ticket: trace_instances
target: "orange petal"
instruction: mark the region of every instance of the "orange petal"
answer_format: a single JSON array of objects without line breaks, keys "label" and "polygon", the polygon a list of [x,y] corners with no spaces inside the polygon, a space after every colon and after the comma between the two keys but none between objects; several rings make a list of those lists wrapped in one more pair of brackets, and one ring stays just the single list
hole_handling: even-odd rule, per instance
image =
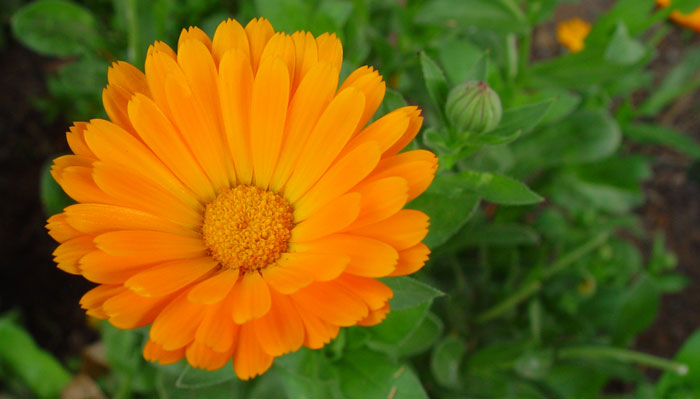
[{"label": "orange petal", "polygon": [[364,277],[347,274],[343,274],[335,281],[350,292],[359,297],[366,303],[371,310],[376,310],[381,308],[386,305],[387,301],[393,297],[393,292],[389,287],[378,280],[371,278]]},{"label": "orange petal", "polygon": [[401,177],[407,181],[408,185],[408,202],[421,194],[428,188],[434,177],[437,167],[438,160],[433,153],[425,150],[415,150],[399,154],[386,158],[382,159],[376,169],[368,179],[372,180],[386,177],[395,176]]},{"label": "orange petal", "polygon": [[318,63],[318,48],[315,40],[312,34],[308,32],[297,31],[292,34],[292,38],[295,49],[295,59],[294,78],[292,84],[292,93],[294,93],[310,69]]},{"label": "orange petal", "polygon": [[255,182],[258,187],[267,188],[277,162],[282,142],[289,98],[289,77],[284,63],[277,58],[262,60],[253,85],[250,115],[250,131],[255,133],[251,135],[251,147],[254,169]]},{"label": "orange petal", "polygon": [[134,66],[126,62],[118,61],[112,64],[108,69],[108,82],[113,85],[120,87],[132,93],[142,93],[149,96],[149,90],[145,74],[140,70]]},{"label": "orange petal", "polygon": [[94,158],[94,155],[87,145],[84,135],[85,131],[87,127],[88,123],[84,122],[74,122],[74,125],[70,127],[69,132],[66,133],[66,138],[69,146],[72,152],[77,155],[90,158]]},{"label": "orange petal", "polygon": [[334,33],[324,33],[316,38],[316,42],[318,51],[318,58],[319,62],[325,62],[330,64],[339,71],[341,70],[343,55],[343,49],[340,41]]},{"label": "orange petal", "polygon": [[135,131],[128,115],[128,103],[133,95],[134,94],[121,87],[109,84],[102,90],[102,102],[107,115],[111,121],[129,132],[135,132]]},{"label": "orange petal", "polygon": [[291,233],[291,242],[295,243],[315,240],[328,235],[339,231],[345,228],[355,221],[359,215],[362,197],[357,193],[350,193],[344,195],[329,203],[302,222],[295,226]]},{"label": "orange petal", "polygon": [[330,323],[341,326],[351,326],[368,315],[369,309],[363,299],[347,291],[344,287],[333,280],[328,282],[316,282],[305,288],[291,295],[292,300],[300,307],[300,313],[308,312]]},{"label": "orange petal", "polygon": [[389,177],[362,184],[353,190],[361,195],[362,201],[360,212],[358,218],[347,228],[350,230],[365,226],[385,219],[397,213],[406,204],[408,187],[406,180],[399,177]]},{"label": "orange petal", "polygon": [[204,317],[195,334],[195,341],[210,348],[211,350],[222,353],[229,353],[234,347],[237,337],[238,327],[229,316],[229,309],[233,304],[229,301],[223,301],[218,304],[207,307]]},{"label": "orange petal", "polygon": [[410,123],[408,127],[400,139],[395,142],[388,150],[386,150],[383,156],[386,157],[391,156],[396,154],[409,144],[415,137],[419,131],[422,125],[423,117],[419,114],[421,113],[420,109],[416,108],[409,112]]},{"label": "orange petal", "polygon": [[[177,75],[181,76],[182,72],[179,67],[176,60],[176,55],[172,50],[168,51],[162,51],[159,47],[165,46],[169,49],[166,44],[157,47],[158,41],[153,46],[149,47],[145,63],[146,77],[151,95],[150,97],[162,112],[168,119],[172,120],[172,112],[169,108],[165,88],[166,79],[171,76]],[[129,115],[133,125],[133,117]]]},{"label": "orange petal", "polygon": [[301,311],[302,307],[297,303],[293,302],[299,313],[304,325],[305,334],[304,341],[305,346],[312,349],[319,349],[336,337],[339,331],[339,326],[327,322],[319,318],[313,314],[307,311]]},{"label": "orange petal", "polygon": [[[303,252],[296,252],[284,253],[277,262],[277,266],[271,266],[269,273],[273,273],[274,267],[282,267],[291,269],[302,275],[308,276],[315,281],[326,281],[334,279],[344,270],[350,259],[347,255],[332,253],[313,253]],[[286,293],[290,290],[295,291],[299,288],[297,285],[303,282],[306,277],[300,276],[296,278],[302,281],[291,281],[291,276],[278,275],[273,277],[271,284],[277,284],[274,288],[278,289],[279,292]],[[284,286],[285,282],[292,286]],[[263,270],[264,275],[267,269]]]},{"label": "orange petal", "polygon": [[343,151],[343,155],[360,145],[367,142],[372,141],[376,142],[379,146],[380,152],[384,152],[393,145],[396,141],[400,139],[403,134],[409,126],[410,120],[406,111],[404,108],[412,108],[410,107],[405,107],[393,111],[385,115],[362,130],[351,140]]},{"label": "orange petal", "polygon": [[236,49],[244,53],[248,59],[250,59],[248,38],[245,31],[238,21],[229,18],[218,25],[213,38],[212,49],[212,53],[215,60],[218,65],[227,51],[231,49]]},{"label": "orange petal", "polygon": [[127,289],[104,302],[102,308],[109,318],[110,323],[116,327],[123,329],[130,329],[142,327],[152,323],[155,318],[171,300],[173,296],[168,296],[160,298],[146,298],[138,295]]},{"label": "orange petal", "polygon": [[281,149],[279,158],[275,173],[272,177],[271,188],[276,191],[280,190],[294,170],[296,163],[313,127],[328,104],[332,99],[337,87],[338,71],[326,63],[315,65],[303,79],[291,100],[285,124],[284,144]]},{"label": "orange petal", "polygon": [[244,274],[240,281],[235,284],[232,290],[232,300],[233,304],[232,309],[232,316],[234,321],[238,324],[242,324],[265,315],[270,310],[270,292],[267,284],[259,273],[255,272],[249,272]]},{"label": "orange petal", "polygon": [[195,333],[204,316],[205,306],[187,301],[187,292],[183,292],[170,302],[154,320],[149,333],[150,339],[159,344],[166,350],[174,350],[183,347],[188,344],[194,339]]},{"label": "orange petal", "polygon": [[79,266],[83,273],[88,272],[114,272],[123,269],[141,268],[150,264],[147,259],[136,256],[129,257],[121,256],[116,256],[108,254],[98,249],[94,249],[79,259]]},{"label": "orange petal", "polygon": [[411,274],[421,269],[427,260],[431,251],[425,244],[420,243],[415,246],[399,252],[399,258],[395,270],[388,276],[402,276]]},{"label": "orange petal", "polygon": [[212,350],[206,346],[195,341],[188,346],[186,352],[186,356],[189,364],[193,367],[211,371],[224,367],[231,357],[231,353],[221,353]]},{"label": "orange petal", "polygon": [[157,297],[166,295],[176,291],[188,285],[212,270],[219,264],[208,255],[207,257],[172,261],[163,263],[149,268],[136,274],[127,280],[124,285],[141,296],[150,297]]},{"label": "orange petal", "polygon": [[97,236],[94,240],[97,247],[106,253],[117,256],[140,257],[144,263],[166,261],[180,259],[201,257],[207,255],[207,250],[202,240],[163,232],[138,230],[120,231],[108,232]]},{"label": "orange petal", "polygon": [[267,43],[274,34],[274,29],[267,19],[263,18],[254,18],[246,25],[245,29],[250,47],[250,55],[254,74],[257,71],[260,59],[264,48]]},{"label": "orange petal", "polygon": [[77,230],[68,223],[66,212],[52,215],[47,221],[46,227],[49,231],[49,235],[55,240],[59,242],[63,242],[81,235],[81,232]]},{"label": "orange petal", "polygon": [[[115,124],[102,120],[93,120],[87,127],[84,140],[98,159],[117,165],[130,171],[135,174],[147,177],[156,182],[176,197],[196,210],[200,211],[204,209],[191,191],[185,187],[161,161],[139,140]],[[126,158],[124,154],[130,155]]]},{"label": "orange petal", "polygon": [[419,243],[427,235],[429,222],[428,221],[428,216],[422,212],[410,209],[403,209],[394,215],[380,222],[353,230],[352,229],[351,233],[373,238],[387,243],[391,245],[399,251],[405,249],[409,248]]},{"label": "orange petal", "polygon": [[321,116],[309,137],[300,156],[294,172],[287,183],[284,194],[290,202],[294,202],[309,189],[328,168],[347,142],[356,127],[364,107],[364,95],[358,89],[350,88],[339,93],[332,101]]},{"label": "orange petal", "polygon": [[275,357],[299,349],[303,343],[304,339],[304,327],[301,319],[296,309],[288,298],[284,295],[271,291],[271,307],[269,312],[264,316],[252,321],[255,330],[255,334],[263,350],[268,354]]},{"label": "orange petal", "polygon": [[131,120],[140,136],[149,147],[168,168],[188,187],[197,194],[199,198],[205,201],[212,201],[216,195],[212,186],[178,133],[168,119],[153,101],[141,95],[136,95],[129,104],[129,115]]},{"label": "orange petal", "polygon": [[55,262],[57,263],[57,267],[62,270],[72,274],[81,274],[78,265],[80,258],[95,248],[93,241],[94,236],[90,235],[82,235],[66,241],[59,245],[53,253]]},{"label": "orange petal", "polygon": [[183,359],[185,355],[185,348],[183,347],[172,351],[168,351],[162,348],[162,346],[148,339],[143,350],[143,356],[145,360],[158,363],[162,365],[166,365],[175,363]]},{"label": "orange petal", "polygon": [[237,179],[246,185],[252,181],[253,167],[250,151],[250,135],[249,131],[250,103],[252,97],[253,73],[248,55],[237,49],[231,49],[224,54],[219,65],[219,94],[223,120],[229,151],[234,162]]},{"label": "orange petal", "polygon": [[354,87],[361,90],[365,94],[366,102],[363,114],[358,125],[358,130],[365,126],[380,106],[385,94],[386,85],[379,73],[372,68],[364,66],[351,73],[340,88],[342,90],[348,87]]},{"label": "orange petal", "polygon": [[313,280],[313,275],[305,270],[301,269],[298,264],[291,262],[286,258],[282,257],[276,264],[269,266],[262,271],[263,277],[270,287],[276,291],[285,294],[289,294],[295,292],[304,287],[308,286]]},{"label": "orange petal", "polygon": [[274,358],[263,351],[255,335],[255,329],[250,322],[241,326],[239,336],[237,348],[233,360],[234,369],[239,379],[246,380],[262,374],[269,369],[272,364]]},{"label": "orange petal", "polygon": [[361,145],[338,160],[318,182],[302,197],[294,205],[294,216],[296,221],[303,221],[318,209],[349,190],[362,180],[373,170],[380,158],[380,154],[377,143],[368,142]]},{"label": "orange petal", "polygon": [[154,183],[152,179],[134,174],[116,165],[99,161],[94,164],[93,173],[94,180],[98,187],[109,195],[117,199],[122,203],[134,208],[142,210],[165,219],[173,221],[187,227],[195,228],[202,224],[202,216],[200,212],[188,206],[179,199],[161,187]]},{"label": "orange petal", "polygon": [[214,304],[222,301],[229,293],[238,280],[240,271],[236,270],[227,269],[199,283],[193,287],[189,294],[188,299],[193,302],[204,304]]},{"label": "orange petal", "polygon": [[75,204],[66,207],[64,215],[67,222],[77,231],[87,234],[97,234],[109,231],[120,230],[150,230],[167,232],[175,234],[193,237],[200,237],[199,233],[175,223],[139,210],[106,204]]},{"label": "orange petal", "polygon": [[54,173],[54,177],[66,194],[78,202],[85,203],[113,203],[118,202],[99,188],[95,183],[92,176],[92,167],[70,166],[60,169],[60,175]]},{"label": "orange petal", "polygon": [[104,302],[116,295],[127,290],[121,285],[98,285],[98,286],[88,291],[81,297],[80,302],[81,308],[85,309],[90,316],[102,319],[109,318],[102,309]]},{"label": "orange petal", "polygon": [[385,276],[394,271],[398,257],[397,251],[391,246],[381,241],[365,237],[342,234],[337,234],[314,241],[297,245],[298,249],[310,254],[319,253],[342,255],[349,257],[349,261],[344,271],[351,274],[370,277],[380,277]]},{"label": "orange petal", "polygon": [[267,43],[260,58],[260,65],[271,60],[278,58],[284,63],[288,72],[290,87],[295,75],[295,45],[291,36],[281,32],[274,34]]},{"label": "orange petal", "polygon": [[178,56],[185,42],[192,40],[202,43],[206,47],[208,51],[212,46],[212,42],[208,35],[204,31],[197,27],[192,27],[192,26],[187,29],[182,29],[178,42]]},{"label": "orange petal", "polygon": [[358,325],[366,327],[376,325],[383,321],[390,310],[388,301],[384,306],[380,308],[375,310],[371,310],[369,314],[366,318],[359,321]]}]

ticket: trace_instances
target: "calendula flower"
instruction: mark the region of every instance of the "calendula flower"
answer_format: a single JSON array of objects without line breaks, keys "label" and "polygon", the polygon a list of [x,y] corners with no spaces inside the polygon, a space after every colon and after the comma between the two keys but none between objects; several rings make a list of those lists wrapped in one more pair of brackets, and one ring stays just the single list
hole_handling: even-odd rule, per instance
[{"label": "calendula flower", "polygon": [[[679,25],[695,31],[700,33],[700,7],[687,14],[682,13],[677,10],[673,10],[669,18],[675,23]],[[656,0],[656,4],[658,7],[665,8],[671,5],[671,0]]]},{"label": "calendula flower", "polygon": [[558,42],[567,48],[570,52],[575,53],[583,50],[585,38],[587,37],[591,29],[591,25],[585,21],[579,18],[574,18],[569,20],[563,21],[557,24],[557,30],[556,34]]},{"label": "calendula flower", "polygon": [[220,24],[212,40],[198,27],[182,31],[176,52],[160,41],[149,47],[144,72],[122,61],[111,66],[102,100],[111,121],[99,120],[75,124],[66,135],[73,154],[56,158],[51,173],[67,193],[78,202],[48,220],[49,234],[61,243],[54,253],[59,268],[99,284],[80,300],[87,314],[126,329],[151,325],[144,358],[166,364],[186,358],[191,366],[212,370],[222,367],[232,358],[236,375],[245,380],[265,372],[276,357],[302,347],[321,348],[338,334],[339,327],[380,323],[388,312],[392,290],[376,278],[405,275],[422,268],[430,251],[422,242],[429,224],[426,214],[402,207],[429,187],[438,161],[430,151],[416,150],[399,153],[416,135],[423,120],[417,107],[402,107],[367,125],[383,99],[385,85],[377,71],[368,66],[354,70],[338,88],[343,46],[333,34],[315,37],[308,33],[278,34],[266,19],[254,19],[244,28],[232,19]]}]

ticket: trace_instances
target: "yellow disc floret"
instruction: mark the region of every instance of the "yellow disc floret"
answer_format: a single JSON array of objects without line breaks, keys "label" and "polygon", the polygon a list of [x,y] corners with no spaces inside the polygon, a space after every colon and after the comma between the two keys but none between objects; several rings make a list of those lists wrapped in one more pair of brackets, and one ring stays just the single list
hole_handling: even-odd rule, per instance
[{"label": "yellow disc floret", "polygon": [[261,270],[276,261],[287,249],[292,229],[294,225],[292,208],[287,201],[276,193],[252,186],[240,185],[220,193],[217,198],[206,206],[202,231],[203,238],[213,258],[220,262],[223,268],[238,269],[244,272]]}]

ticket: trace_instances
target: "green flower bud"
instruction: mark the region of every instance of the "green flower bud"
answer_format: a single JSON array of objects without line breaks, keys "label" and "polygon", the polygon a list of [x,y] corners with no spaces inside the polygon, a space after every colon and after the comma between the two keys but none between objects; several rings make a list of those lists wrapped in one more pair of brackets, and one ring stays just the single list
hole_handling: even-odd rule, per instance
[{"label": "green flower bud", "polygon": [[446,116],[450,122],[460,134],[468,133],[477,134],[487,132],[498,125],[502,116],[502,108],[500,99],[497,93],[490,88],[485,82],[477,81],[468,81],[455,87],[450,91],[446,103]]}]

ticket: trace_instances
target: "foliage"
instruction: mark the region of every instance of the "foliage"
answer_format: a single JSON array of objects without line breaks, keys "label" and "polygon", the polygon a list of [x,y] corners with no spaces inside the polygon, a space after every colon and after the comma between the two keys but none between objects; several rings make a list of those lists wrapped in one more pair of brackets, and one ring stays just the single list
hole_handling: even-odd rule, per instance
[{"label": "foliage", "polygon": [[[103,325],[102,335],[112,372],[98,381],[113,397],[208,398],[252,397],[327,398],[366,398],[489,397],[508,398],[597,397],[611,380],[621,381],[640,397],[700,397],[700,331],[691,337],[672,362],[628,350],[635,338],[654,321],[662,294],[682,290],[687,281],[674,271],[675,261],[660,237],[647,238],[632,210],[644,201],[641,182],[649,176],[652,159],[627,151],[625,141],[663,145],[696,159],[700,156],[700,145],[683,134],[649,120],[680,95],[700,87],[700,48],[688,48],[683,60],[653,89],[649,66],[656,56],[655,45],[668,30],[657,30],[670,10],[653,10],[653,0],[618,0],[610,11],[597,19],[582,52],[532,61],[531,48],[533,29],[549,20],[555,7],[567,0],[379,0],[260,0],[238,4],[208,0],[157,0],[101,1],[37,0],[18,9],[11,18],[14,36],[33,51],[65,60],[58,73],[47,78],[51,97],[39,103],[48,113],[83,120],[100,116],[99,96],[109,61],[124,59],[142,66],[148,44],[159,38],[174,45],[179,29],[196,23],[210,33],[219,21],[232,15],[243,21],[262,14],[284,31],[337,32],[345,47],[343,75],[365,63],[377,67],[389,83],[381,114],[407,102],[423,107],[427,122],[415,145],[436,151],[441,167],[430,189],[408,205],[431,216],[431,230],[426,242],[433,252],[429,264],[415,278],[386,279],[395,292],[388,318],[376,327],[346,329],[322,351],[301,350],[277,360],[271,372],[247,384],[235,379],[230,365],[214,373],[195,370],[182,363],[165,367],[145,363],[140,356],[143,331],[118,331]],[[444,112],[449,90],[467,80],[484,80],[501,98],[504,117],[496,128],[478,135],[455,131]],[[9,370],[20,375],[29,388],[42,397],[23,361],[14,359],[4,335],[0,342],[3,378]],[[48,213],[56,211],[63,200],[45,177],[42,183]],[[11,329],[38,360],[47,358],[5,319],[0,328]],[[665,372],[656,387],[636,364],[662,368]],[[630,237],[654,242],[647,260]],[[58,388],[65,376],[55,361],[42,366],[52,370]],[[678,8],[689,7],[691,0],[674,0]],[[631,95],[646,92],[641,104]]]}]

